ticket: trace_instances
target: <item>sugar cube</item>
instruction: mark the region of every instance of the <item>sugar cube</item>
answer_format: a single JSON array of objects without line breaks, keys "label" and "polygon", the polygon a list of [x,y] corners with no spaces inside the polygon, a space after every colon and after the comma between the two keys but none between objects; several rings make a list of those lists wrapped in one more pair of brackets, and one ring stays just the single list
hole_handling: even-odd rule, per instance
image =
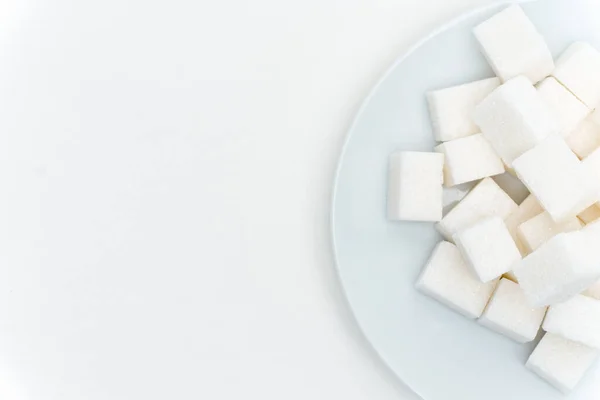
[{"label": "sugar cube", "polygon": [[534,84],[551,74],[554,68],[553,58],[542,36],[524,12],[521,7],[515,5],[507,8],[476,27],[473,32],[492,68],[503,81],[507,81],[515,76],[524,75]]},{"label": "sugar cube", "polygon": [[443,174],[444,154],[433,153],[400,151],[392,154],[390,158],[389,171],[388,204],[388,215],[391,220],[429,221],[438,221],[442,219]]},{"label": "sugar cube", "polygon": [[579,214],[578,217],[583,223],[588,224],[589,224],[600,219],[600,207],[596,204],[591,206]]},{"label": "sugar cube", "polygon": [[589,170],[582,163],[569,148],[563,139],[557,135],[552,135],[537,146],[524,154],[514,161],[513,165],[518,176],[523,183],[538,200],[542,206],[556,222],[561,222],[571,217],[576,216],[597,201],[600,193],[600,183]]},{"label": "sugar cube", "polygon": [[591,239],[600,241],[600,221],[595,221],[585,226],[582,230]]},{"label": "sugar cube", "polygon": [[561,391],[567,393],[574,389],[597,358],[597,350],[550,333],[546,333],[529,358],[526,365],[529,369]]},{"label": "sugar cube", "polygon": [[[512,237],[523,256],[527,255],[529,252],[525,246],[523,245],[518,237],[518,227],[523,223],[540,214],[545,211],[534,196],[530,194],[519,206],[517,210],[509,215],[505,220],[505,223]],[[510,274],[510,279],[515,280],[514,275]]]},{"label": "sugar cube", "polygon": [[487,282],[497,278],[509,271],[510,271],[515,262],[521,260],[521,255],[518,249],[501,217],[496,216],[483,219],[476,223],[460,231],[454,235],[454,241],[467,263],[482,282]]},{"label": "sugar cube", "polygon": [[[589,236],[588,241],[590,241],[592,246],[596,246],[600,241],[600,221],[597,220],[593,222],[586,226],[583,230],[584,233]],[[600,281],[597,281],[586,288],[582,293],[583,295],[600,300]]]},{"label": "sugar cube", "polygon": [[483,134],[490,142],[492,146],[508,167],[512,168],[513,161],[527,151],[533,148],[551,134],[559,134],[560,128],[556,119],[534,86],[523,75],[510,80],[495,90],[475,108],[474,121],[480,127]]},{"label": "sugar cube", "polygon": [[578,125],[574,131],[566,138],[567,143],[579,158],[584,159],[594,151],[600,147],[600,108],[592,113]]},{"label": "sugar cube", "polygon": [[600,281],[597,282],[593,284],[584,291],[581,293],[585,296],[587,296],[596,299],[596,300],[600,300]]},{"label": "sugar cube", "polygon": [[594,179],[600,180],[600,148],[592,152],[587,157],[583,159],[583,165],[594,175]]},{"label": "sugar cube", "polygon": [[550,306],[543,324],[543,329],[547,332],[559,335],[567,339],[598,349],[600,348],[600,301],[583,295],[577,295],[568,301]]},{"label": "sugar cube", "polygon": [[525,343],[533,341],[536,337],[545,315],[546,311],[546,307],[535,308],[530,305],[523,291],[517,283],[503,278],[499,282],[494,293],[483,314],[478,321],[481,325],[485,326],[520,343]]},{"label": "sugar cube", "polygon": [[589,44],[584,42],[576,42],[569,47],[557,60],[556,67],[552,74],[556,79],[576,96],[591,109],[595,109],[600,103],[600,53],[593,47]]},{"label": "sugar cube", "polygon": [[568,232],[579,230],[582,226],[581,221],[576,217],[570,217],[559,223],[554,221],[547,212],[543,212],[519,226],[518,231],[519,239],[527,249],[529,253],[534,251],[551,238],[559,233]]},{"label": "sugar cube", "polygon": [[452,241],[454,234],[486,217],[499,216],[504,219],[518,208],[517,204],[504,192],[492,178],[485,178],[472,189],[463,200],[450,211],[436,226],[438,230],[447,240]]},{"label": "sugar cube", "polygon": [[557,120],[562,136],[566,138],[582,123],[591,111],[588,107],[570,92],[553,77],[548,77],[538,84],[538,92],[543,100]]},{"label": "sugar cube", "polygon": [[434,136],[437,141],[443,142],[469,136],[480,132],[473,120],[472,115],[476,105],[478,104],[501,83],[499,78],[494,77],[439,90],[432,91],[427,93],[428,104],[432,123]]},{"label": "sugar cube", "polygon": [[481,315],[495,288],[497,281],[482,283],[473,275],[456,246],[448,242],[441,242],[436,246],[417,283],[417,288],[424,293],[460,313],[469,318],[477,318]]},{"label": "sugar cube", "polygon": [[[585,158],[582,162],[584,166],[593,176],[594,181],[600,181],[600,148],[594,151]],[[596,215],[594,213],[588,214],[582,216],[588,218],[592,218]],[[596,209],[600,208],[600,201],[596,203]],[[590,208],[594,211],[594,206]]]},{"label": "sugar cube", "polygon": [[550,305],[565,301],[584,290],[600,279],[600,254],[593,242],[597,240],[596,235],[591,235],[584,230],[559,234],[555,236],[521,261],[515,264],[513,271],[518,281],[532,305],[538,307]]},{"label": "sugar cube", "polygon": [[444,185],[450,187],[484,178],[501,174],[505,171],[503,162],[495,152],[491,145],[481,133],[467,137],[453,140],[444,143],[436,147],[434,151],[444,154]]}]

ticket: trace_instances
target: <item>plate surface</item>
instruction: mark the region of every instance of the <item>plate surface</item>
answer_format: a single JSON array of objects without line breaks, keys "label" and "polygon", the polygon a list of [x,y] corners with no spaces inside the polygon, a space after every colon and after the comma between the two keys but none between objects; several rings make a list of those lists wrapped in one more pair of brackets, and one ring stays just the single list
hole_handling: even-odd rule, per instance
[{"label": "plate surface", "polygon": [[[401,379],[426,400],[502,400],[565,399],[563,395],[528,371],[524,365],[534,345],[519,345],[468,320],[415,290],[414,282],[434,246],[441,238],[430,223],[394,223],[386,220],[385,212],[386,176],[388,155],[395,150],[431,151],[434,144],[424,95],[426,91],[493,76],[471,33],[473,27],[505,6],[496,6],[470,14],[453,22],[422,42],[392,67],[368,97],[349,132],[339,167],[332,213],[332,229],[339,273],[350,304],[363,331],[382,358]],[[556,58],[574,40],[585,40],[600,48],[600,3],[595,0],[547,0],[523,4],[524,9],[545,37]],[[600,394],[600,366],[589,373],[578,389],[566,398],[577,400],[597,399]]]}]

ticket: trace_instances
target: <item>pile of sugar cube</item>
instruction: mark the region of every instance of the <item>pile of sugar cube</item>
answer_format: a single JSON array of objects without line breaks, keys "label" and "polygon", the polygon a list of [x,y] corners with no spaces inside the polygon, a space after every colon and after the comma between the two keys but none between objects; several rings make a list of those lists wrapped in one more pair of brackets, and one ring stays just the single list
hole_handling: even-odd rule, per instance
[{"label": "pile of sugar cube", "polygon": [[[441,143],[431,152],[397,151],[390,156],[388,199],[388,215],[391,220],[432,221],[445,240],[436,245],[417,282],[419,290],[468,318],[475,319],[482,325],[520,343],[533,342],[542,328],[544,335],[526,363],[526,367],[563,392],[572,391],[595,361],[600,347],[600,52],[585,42],[573,43],[555,62],[542,36],[519,6],[510,6],[476,27],[474,33],[483,53],[497,76],[491,78],[430,92],[427,96],[435,140]],[[504,173],[515,175],[531,193],[519,206],[492,178]],[[444,215],[443,208],[444,188],[476,181],[476,185],[457,205]]]}]

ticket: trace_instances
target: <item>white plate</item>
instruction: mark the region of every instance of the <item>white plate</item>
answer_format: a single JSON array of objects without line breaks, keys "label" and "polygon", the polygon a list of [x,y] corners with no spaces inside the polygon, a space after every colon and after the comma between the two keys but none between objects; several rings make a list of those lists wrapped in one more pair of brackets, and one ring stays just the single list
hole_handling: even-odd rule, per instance
[{"label": "white plate", "polygon": [[[420,43],[406,56],[397,61],[368,97],[350,130],[340,162],[332,211],[332,225],[335,251],[340,275],[351,306],[362,329],[382,358],[396,374],[426,400],[542,400],[564,399],[563,395],[528,371],[524,365],[533,345],[519,345],[464,318],[415,290],[414,283],[424,263],[440,237],[430,223],[395,223],[387,221],[385,215],[386,174],[388,155],[396,149],[430,151],[434,145],[424,94],[428,90],[494,76],[480,52],[471,31],[472,27],[497,12],[501,7],[494,6],[460,18]],[[545,37],[554,55],[560,54],[573,40],[587,40],[600,49],[600,3],[596,0],[548,0],[523,4],[524,9]],[[595,368],[568,399],[585,400],[599,399],[600,394],[600,368]]]}]

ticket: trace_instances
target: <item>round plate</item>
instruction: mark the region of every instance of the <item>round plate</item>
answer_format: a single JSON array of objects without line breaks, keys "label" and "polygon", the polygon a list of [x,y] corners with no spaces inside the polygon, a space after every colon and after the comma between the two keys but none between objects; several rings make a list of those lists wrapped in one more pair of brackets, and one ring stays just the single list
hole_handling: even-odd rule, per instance
[{"label": "round plate", "polygon": [[[340,162],[333,201],[332,220],[333,239],[339,273],[350,304],[364,333],[389,367],[407,384],[426,400],[471,399],[501,400],[564,399],[563,395],[524,367],[534,344],[519,345],[459,315],[415,290],[414,284],[433,247],[441,238],[430,223],[396,223],[387,221],[385,213],[388,154],[396,150],[431,151],[434,145],[425,98],[426,91],[493,76],[471,32],[473,27],[504,7],[494,6],[460,18],[419,43],[409,54],[397,61],[369,95],[349,132]],[[558,55],[574,40],[585,40],[600,48],[600,3],[596,0],[548,0],[523,4],[524,9],[544,36],[554,55]],[[600,392],[600,368],[595,368],[568,398],[579,400],[597,399]]]}]

